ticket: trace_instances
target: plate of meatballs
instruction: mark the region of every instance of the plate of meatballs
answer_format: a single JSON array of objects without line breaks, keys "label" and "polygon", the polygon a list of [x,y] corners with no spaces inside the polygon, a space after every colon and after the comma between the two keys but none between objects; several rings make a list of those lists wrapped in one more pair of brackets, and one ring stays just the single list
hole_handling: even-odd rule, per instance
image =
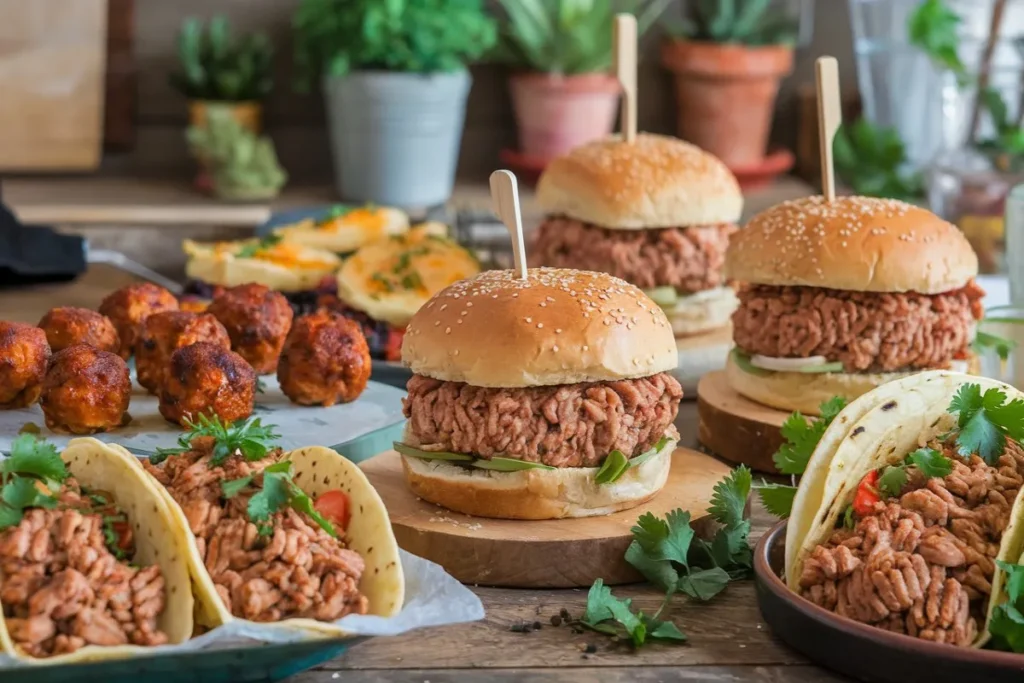
[{"label": "plate of meatballs", "polygon": [[224,289],[207,305],[179,301],[170,291],[150,283],[135,283],[109,294],[96,310],[61,306],[48,311],[36,325],[0,320],[0,451],[23,430],[42,432],[58,446],[73,436],[88,435],[116,442],[142,455],[175,445],[180,433],[204,414],[230,423],[255,417],[277,426],[283,447],[292,448],[312,443],[345,444],[403,422],[400,390],[370,381],[371,356],[359,324],[327,308],[296,316],[285,296],[261,284],[248,283]]}]

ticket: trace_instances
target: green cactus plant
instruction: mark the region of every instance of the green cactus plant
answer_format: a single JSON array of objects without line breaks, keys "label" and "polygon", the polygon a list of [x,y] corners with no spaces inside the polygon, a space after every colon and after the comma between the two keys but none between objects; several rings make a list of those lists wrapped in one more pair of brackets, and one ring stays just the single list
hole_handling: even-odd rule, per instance
[{"label": "green cactus plant", "polygon": [[228,19],[218,15],[205,24],[199,19],[192,17],[184,19],[178,38],[179,69],[170,75],[170,84],[190,99],[229,102],[256,101],[264,99],[272,90],[272,46],[266,35],[258,33],[236,38],[232,36]]},{"label": "green cactus plant", "polygon": [[212,110],[205,127],[191,126],[186,133],[191,152],[211,169],[214,193],[225,199],[267,199],[276,196],[287,181],[287,174],[279,163],[273,143],[268,136],[258,136],[243,127],[228,111]]}]

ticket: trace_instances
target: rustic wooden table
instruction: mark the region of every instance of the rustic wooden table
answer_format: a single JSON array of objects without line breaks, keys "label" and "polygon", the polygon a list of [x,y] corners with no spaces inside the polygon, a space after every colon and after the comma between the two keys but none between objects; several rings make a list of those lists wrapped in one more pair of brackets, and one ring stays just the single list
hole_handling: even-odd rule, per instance
[{"label": "rustic wooden table", "polygon": [[[732,584],[709,604],[689,603],[680,595],[668,615],[689,635],[689,643],[681,646],[650,645],[638,652],[598,634],[573,632],[568,626],[552,627],[549,619],[564,609],[574,616],[583,615],[587,590],[526,590],[474,588],[486,607],[486,619],[472,624],[423,630],[399,637],[373,639],[353,647],[343,658],[294,677],[289,683],[329,683],[334,680],[356,683],[387,681],[415,683],[445,683],[449,681],[526,683],[541,680],[655,683],[662,681],[753,681],[779,683],[823,683],[847,680],[816,667],[772,637],[758,610],[752,581]],[[75,283],[5,291],[0,289],[0,318],[35,323],[53,305],[97,306],[105,294],[131,280],[130,276],[105,267],[94,267]],[[633,598],[635,605],[649,614],[657,609],[662,596],[647,586],[615,588],[616,595]],[[694,402],[685,402],[680,413],[683,445],[695,446],[696,410]],[[753,518],[755,539],[770,524],[770,518],[755,504]],[[513,626],[540,621],[544,628],[528,632],[513,630]],[[596,646],[596,652],[586,653],[587,645]]]}]

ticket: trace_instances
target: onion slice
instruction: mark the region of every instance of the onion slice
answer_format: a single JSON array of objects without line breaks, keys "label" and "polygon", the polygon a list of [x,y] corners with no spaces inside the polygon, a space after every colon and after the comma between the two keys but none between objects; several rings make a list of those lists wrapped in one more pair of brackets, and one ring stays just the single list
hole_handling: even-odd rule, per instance
[{"label": "onion slice", "polygon": [[804,358],[786,358],[772,357],[761,355],[750,355],[750,361],[753,366],[768,370],[784,372],[792,372],[814,367],[828,364],[828,360],[823,356],[815,356]]}]

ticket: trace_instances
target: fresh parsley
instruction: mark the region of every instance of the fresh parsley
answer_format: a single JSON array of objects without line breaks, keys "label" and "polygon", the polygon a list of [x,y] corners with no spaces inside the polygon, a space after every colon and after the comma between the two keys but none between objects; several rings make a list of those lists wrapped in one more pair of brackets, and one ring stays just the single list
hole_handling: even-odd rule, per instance
[{"label": "fresh parsley", "polygon": [[235,258],[251,258],[267,250],[280,243],[283,239],[281,235],[275,234],[271,234],[257,241],[246,244],[235,253]]},{"label": "fresh parsley", "polygon": [[895,497],[899,496],[907,481],[907,475],[905,469],[901,464],[884,468],[878,480],[878,485],[879,491],[889,497]]},{"label": "fresh parsley", "polygon": [[797,489],[795,486],[762,482],[757,488],[759,497],[768,512],[774,516],[784,519],[790,516]]},{"label": "fresh parsley", "polygon": [[1024,565],[1008,563],[1000,560],[996,560],[997,567],[1006,573],[1005,589],[1007,594],[1007,600],[996,606],[993,612],[989,627],[995,649],[1007,650],[1019,653],[1024,652],[1024,605],[1021,601],[1024,596]]},{"label": "fresh parsley", "polygon": [[54,446],[33,434],[26,433],[19,436],[14,440],[8,457],[0,461],[0,529],[20,524],[25,509],[36,507],[54,508],[58,502],[54,494],[69,475],[62,459]]},{"label": "fresh parsley", "polygon": [[[332,524],[315,511],[312,501],[297,485],[292,478],[290,461],[284,460],[264,469],[262,488],[250,498],[247,508],[248,517],[257,525],[260,535],[272,535],[273,528],[268,521],[274,513],[285,507],[291,507],[310,516],[320,527],[333,537],[337,537],[337,532]],[[228,492],[227,485],[236,485],[239,480],[222,484],[226,496]]]},{"label": "fresh parsley", "polygon": [[224,498],[229,499],[235,497],[251,483],[253,479],[252,474],[238,479],[221,482],[222,491]]},{"label": "fresh parsley", "polygon": [[33,434],[27,433],[18,436],[12,443],[10,455],[0,463],[0,471],[4,476],[13,474],[28,475],[47,481],[61,483],[68,477],[68,473],[61,457],[55,446]]},{"label": "fresh parsley", "polygon": [[916,466],[927,478],[943,478],[952,473],[953,466],[952,461],[940,452],[931,448],[920,448],[909,455],[909,462]]},{"label": "fresh parsley", "polygon": [[773,460],[778,470],[783,474],[798,475],[803,473],[815,448],[829,425],[847,404],[844,398],[834,397],[820,405],[820,417],[812,422],[807,419],[798,411],[791,414],[785,421],[781,428],[781,434],[786,441],[773,456]]},{"label": "fresh parsley", "polygon": [[650,513],[642,514],[632,529],[633,540],[626,552],[626,559],[650,582],[666,593],[662,605],[652,617],[632,611],[630,600],[617,600],[599,578],[588,593],[587,608],[581,624],[596,631],[610,635],[626,634],[635,648],[641,646],[650,638],[679,642],[685,641],[685,635],[674,623],[660,620],[660,616],[676,593],[683,593],[693,599],[705,601],[720,593],[730,581],[748,577],[752,570],[752,550],[748,541],[750,524],[743,516],[752,483],[752,475],[748,468],[742,465],[715,486],[708,512],[720,527],[710,542],[696,537],[690,523],[690,513],[679,509],[669,512],[663,520]]},{"label": "fresh parsley", "polygon": [[242,454],[249,461],[261,460],[273,447],[272,442],[281,436],[274,431],[276,425],[263,425],[260,418],[240,420],[229,425],[218,418],[201,414],[195,423],[186,421],[189,431],[179,437],[177,447],[164,449],[160,447],[150,459],[151,464],[159,465],[168,457],[189,451],[193,440],[199,437],[212,437],[215,441],[211,464],[218,465],[235,452]]},{"label": "fresh parsley", "polygon": [[959,431],[956,438],[959,454],[966,456],[976,453],[993,466],[1004,451],[1007,436],[1019,442],[1024,438],[1024,400],[1018,398],[1008,402],[1006,393],[994,386],[982,393],[980,385],[969,383],[961,386],[950,403],[949,412],[957,415]]}]

